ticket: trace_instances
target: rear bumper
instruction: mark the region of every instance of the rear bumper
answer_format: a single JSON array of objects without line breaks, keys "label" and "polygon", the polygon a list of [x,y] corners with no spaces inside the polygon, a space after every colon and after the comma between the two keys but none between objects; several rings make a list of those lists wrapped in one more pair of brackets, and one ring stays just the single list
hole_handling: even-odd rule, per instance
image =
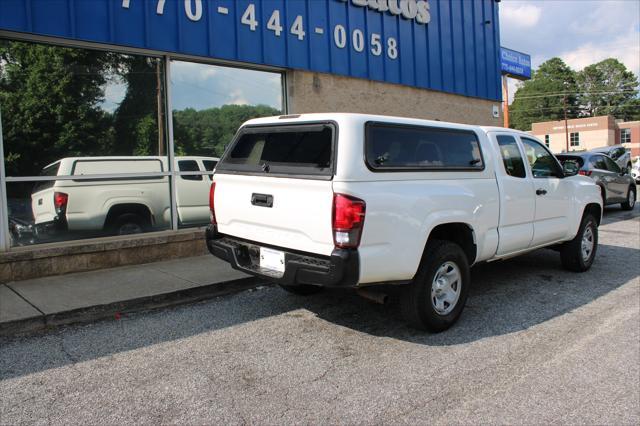
[{"label": "rear bumper", "polygon": [[[330,256],[323,256],[315,254],[290,251],[284,248],[266,245],[232,237],[218,233],[215,226],[211,225],[206,229],[206,241],[209,252],[219,258],[228,262],[233,268],[249,274],[264,278],[272,282],[285,285],[296,285],[305,284],[326,287],[357,287],[359,275],[359,256],[357,250],[335,249]],[[259,267],[259,259],[260,247],[266,247],[285,252],[285,272],[283,273]]]}]

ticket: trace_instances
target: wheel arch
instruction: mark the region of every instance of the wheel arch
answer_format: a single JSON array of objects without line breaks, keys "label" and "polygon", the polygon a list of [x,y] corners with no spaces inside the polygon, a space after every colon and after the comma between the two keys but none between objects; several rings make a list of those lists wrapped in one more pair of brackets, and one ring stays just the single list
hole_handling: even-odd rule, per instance
[{"label": "wheel arch", "polygon": [[117,218],[125,214],[134,214],[140,217],[145,221],[147,225],[152,225],[154,219],[150,209],[147,205],[140,203],[119,203],[111,206],[110,207],[104,221],[103,229],[107,229],[116,222]]},{"label": "wheel arch", "polygon": [[424,248],[421,264],[427,249],[427,245],[434,240],[440,240],[449,241],[459,245],[462,248],[466,255],[470,265],[472,265],[477,257],[477,242],[475,232],[473,228],[470,224],[462,222],[451,222],[439,224],[432,229],[429,234]]},{"label": "wheel arch", "polygon": [[602,209],[600,205],[596,203],[590,203],[585,206],[582,216],[583,219],[586,214],[592,214],[596,219],[598,226],[600,225],[602,217]]}]

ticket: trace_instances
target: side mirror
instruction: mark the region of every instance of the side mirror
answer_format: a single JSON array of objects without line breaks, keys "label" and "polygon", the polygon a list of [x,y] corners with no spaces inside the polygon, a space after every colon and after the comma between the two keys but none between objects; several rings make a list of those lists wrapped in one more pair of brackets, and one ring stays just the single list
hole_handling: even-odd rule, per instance
[{"label": "side mirror", "polygon": [[577,174],[579,170],[579,167],[577,163],[573,161],[565,161],[563,164],[563,171],[565,176],[573,176]]},{"label": "side mirror", "polygon": [[621,169],[621,173],[619,174],[624,175],[628,175],[630,171],[628,167],[625,167]]}]

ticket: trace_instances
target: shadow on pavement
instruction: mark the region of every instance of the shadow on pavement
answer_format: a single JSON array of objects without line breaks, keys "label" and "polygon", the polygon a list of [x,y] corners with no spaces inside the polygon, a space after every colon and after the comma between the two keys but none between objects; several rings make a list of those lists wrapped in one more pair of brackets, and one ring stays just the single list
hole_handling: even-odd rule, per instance
[{"label": "shadow on pavement", "polygon": [[346,291],[330,291],[307,297],[290,295],[276,287],[268,287],[178,308],[128,316],[116,321],[104,321],[84,326],[66,327],[47,334],[0,340],[0,380],[23,376],[40,371],[104,357],[167,342],[182,344],[178,340],[231,328],[247,326],[251,323],[281,315],[309,317],[294,311],[307,310],[320,320],[374,336],[382,336],[422,345],[441,346],[464,344],[481,339],[525,330],[581,307],[614,290],[640,275],[640,250],[610,245],[600,245],[597,260],[592,269],[584,274],[569,273],[561,268],[558,252],[542,250],[506,261],[477,266],[472,271],[473,286],[465,309],[459,322],[448,331],[436,335],[410,330],[400,318],[397,299],[393,294],[388,305],[376,305]]},{"label": "shadow on pavement", "polygon": [[620,204],[605,206],[602,221],[602,225],[605,225],[623,221],[632,220],[640,221],[640,217],[638,214],[640,211],[640,203],[636,203],[635,208],[629,211],[622,210]]}]

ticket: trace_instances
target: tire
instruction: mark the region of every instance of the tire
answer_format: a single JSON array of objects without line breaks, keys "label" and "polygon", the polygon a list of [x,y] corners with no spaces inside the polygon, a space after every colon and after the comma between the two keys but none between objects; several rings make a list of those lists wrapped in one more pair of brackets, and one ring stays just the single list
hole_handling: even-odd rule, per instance
[{"label": "tire", "polygon": [[306,296],[316,294],[323,291],[325,289],[319,286],[300,284],[302,285],[288,285],[278,284],[281,288],[289,293],[302,296]]},{"label": "tire", "polygon": [[623,210],[633,210],[636,200],[636,191],[634,187],[630,186],[628,190],[627,196],[627,200],[625,202],[621,203],[621,206]]},{"label": "tire", "polygon": [[[588,270],[593,263],[597,251],[598,243],[598,229],[597,222],[593,215],[586,213],[582,220],[576,237],[572,240],[567,242],[563,245],[560,253],[561,257],[561,261],[564,268],[570,271],[577,272],[583,272]],[[591,251],[587,250],[589,245],[591,245]],[[585,245],[583,248],[583,240]]]},{"label": "tire", "polygon": [[[410,326],[418,329],[437,333],[445,330],[452,326],[458,319],[464,307],[468,294],[470,282],[470,273],[468,259],[460,246],[449,241],[433,240],[428,243],[418,272],[412,283],[406,286],[403,290],[401,304],[403,316]],[[447,282],[447,276],[454,282]]]},{"label": "tire", "polygon": [[146,228],[146,223],[139,215],[131,213],[127,213],[119,216],[115,221],[112,227],[112,233],[115,235],[130,235],[137,234],[145,232]]}]

